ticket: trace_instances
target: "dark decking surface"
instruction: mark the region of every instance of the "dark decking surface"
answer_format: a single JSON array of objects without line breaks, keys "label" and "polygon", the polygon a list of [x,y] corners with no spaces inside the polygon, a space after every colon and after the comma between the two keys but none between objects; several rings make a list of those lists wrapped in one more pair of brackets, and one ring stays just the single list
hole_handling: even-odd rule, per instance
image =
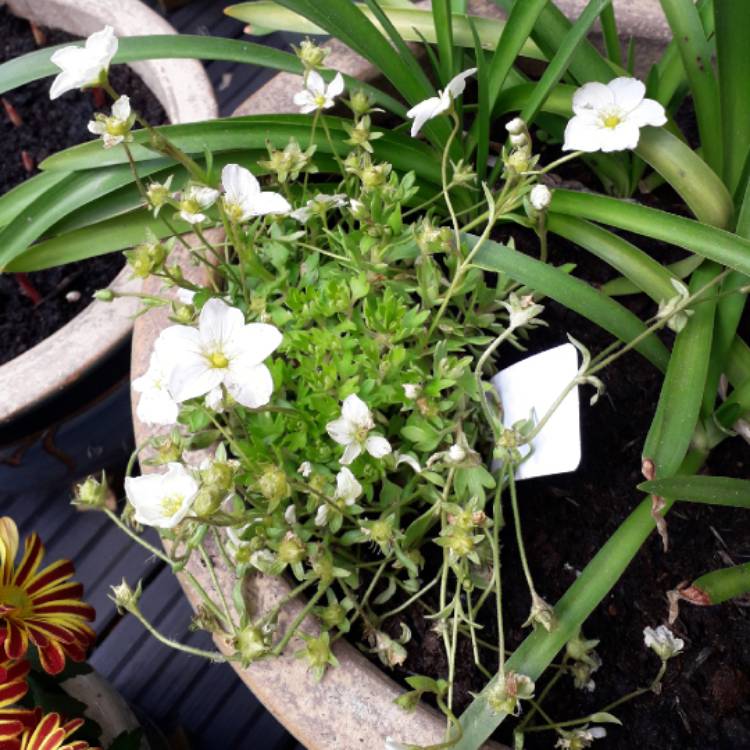
[{"label": "dark decking surface", "polygon": [[[149,636],[133,617],[119,617],[108,597],[109,587],[126,578],[132,586],[140,579],[144,585],[142,610],[155,626],[167,636],[195,646],[210,648],[209,636],[188,631],[192,613],[173,575],[123,534],[101,514],[76,512],[69,504],[72,487],[78,479],[104,468],[122,472],[133,445],[127,379],[83,408],[80,414],[28,441],[0,450],[0,514],[13,516],[24,535],[37,530],[47,547],[47,559],[72,558],[77,568],[76,578],[85,585],[86,599],[96,608],[98,641],[89,661],[108,678],[145,720],[153,722],[169,737],[183,732],[193,749],[302,750],[300,746],[245,688],[229,665],[217,665],[164,647]],[[197,0],[169,15],[170,22],[182,32],[241,37],[243,25],[222,15],[226,0]],[[205,65],[217,91],[222,114],[228,114],[270,75],[267,71],[231,63],[211,62]],[[286,48],[286,37],[276,34],[265,41]]]}]

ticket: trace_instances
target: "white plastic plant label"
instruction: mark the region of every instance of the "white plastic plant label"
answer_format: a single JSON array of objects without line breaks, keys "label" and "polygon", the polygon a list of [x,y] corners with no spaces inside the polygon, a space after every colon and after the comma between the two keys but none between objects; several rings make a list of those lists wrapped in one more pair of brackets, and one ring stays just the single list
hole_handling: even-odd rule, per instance
[{"label": "white plastic plant label", "polygon": [[[578,352],[574,346],[568,343],[527,358],[503,370],[490,380],[500,395],[504,411],[503,424],[508,427],[531,416],[536,424],[542,418],[578,373]],[[577,468],[581,459],[581,447],[578,386],[576,386],[565,398],[546,424],[532,442],[533,451],[519,467],[516,474],[518,480],[569,472]],[[522,455],[528,455],[530,448],[526,445],[522,451]]]}]

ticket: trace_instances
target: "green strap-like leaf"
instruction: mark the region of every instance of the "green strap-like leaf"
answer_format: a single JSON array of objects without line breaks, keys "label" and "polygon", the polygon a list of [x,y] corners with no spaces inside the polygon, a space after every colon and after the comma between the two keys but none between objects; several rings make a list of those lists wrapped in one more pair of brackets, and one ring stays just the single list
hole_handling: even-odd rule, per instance
[{"label": "green strap-like leaf", "polygon": [[[559,302],[623,341],[629,342],[644,332],[645,326],[633,313],[581,280],[571,276],[549,264],[541,262],[497,242],[485,241],[473,261],[475,266],[498,273],[505,273],[511,278]],[[649,336],[635,348],[659,369],[665,370],[669,359],[668,351],[656,336]],[[467,234],[467,241],[472,248],[477,238]]]},{"label": "green strap-like leaf", "polygon": [[648,481],[639,485],[638,489],[644,492],[675,500],[706,504],[750,509],[750,480],[699,475],[695,476],[684,476],[680,475],[667,478]]},{"label": "green strap-like leaf", "polygon": [[[298,58],[293,54],[255,43],[198,35],[179,35],[124,36],[119,41],[118,51],[113,63],[126,63],[156,59],[177,59],[182,58],[230,61],[260,66],[301,75],[305,71]],[[54,51],[68,45],[58,45],[23,55],[0,65],[0,94],[19,86],[59,73],[59,69],[49,61]],[[348,90],[362,88],[370,94],[379,105],[401,116],[407,111],[402,103],[375,87],[348,76],[344,76]],[[328,81],[335,75],[335,71],[322,70],[322,74]]]},{"label": "green strap-like leaf", "polygon": [[650,237],[681,247],[744,273],[750,273],[750,241],[731,233],[694,220],[637,204],[623,201],[601,195],[559,189],[554,191],[551,210],[555,212],[587,219]]}]

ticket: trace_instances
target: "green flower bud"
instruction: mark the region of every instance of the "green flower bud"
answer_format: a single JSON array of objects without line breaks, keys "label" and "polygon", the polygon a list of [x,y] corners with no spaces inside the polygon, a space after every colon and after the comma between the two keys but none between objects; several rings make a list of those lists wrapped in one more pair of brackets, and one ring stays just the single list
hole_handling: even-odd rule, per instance
[{"label": "green flower bud", "polygon": [[360,89],[353,93],[349,101],[349,106],[356,117],[361,117],[368,114],[372,109],[374,101],[368,93]]},{"label": "green flower bud", "polygon": [[264,656],[268,651],[268,646],[264,637],[262,630],[256,626],[251,624],[239,631],[234,641],[234,646],[240,658],[242,665],[246,666]]},{"label": "green flower bud", "polygon": [[143,243],[132,250],[125,251],[125,255],[132,270],[134,276],[140,278],[145,278],[155,271],[161,268],[167,255],[167,247],[159,241]]},{"label": "green flower bud", "polygon": [[103,471],[100,480],[92,476],[87,477],[84,481],[76,486],[74,494],[73,504],[82,509],[93,509],[100,510],[114,505],[112,494],[107,484],[105,471]]},{"label": "green flower bud", "polygon": [[280,542],[277,554],[278,559],[283,563],[292,565],[302,562],[306,556],[306,550],[304,545],[300,538],[296,536],[293,532],[288,532],[284,539]]},{"label": "green flower bud", "polygon": [[320,68],[329,54],[329,50],[319,46],[309,39],[305,39],[301,43],[299,48],[294,48],[295,53],[307,70]]},{"label": "green flower bud", "polygon": [[93,295],[94,298],[100,301],[105,302],[110,302],[114,300],[116,296],[117,296],[115,292],[110,289],[101,289],[96,291]]},{"label": "green flower bud", "polygon": [[141,582],[139,582],[135,590],[131,588],[124,578],[121,584],[111,587],[112,594],[110,597],[120,613],[128,612],[132,613],[138,611],[138,605],[142,592]]},{"label": "green flower bud", "polygon": [[318,612],[319,617],[324,626],[328,629],[337,628],[343,625],[346,620],[346,610],[339,602],[334,602],[322,608]]},{"label": "green flower bud", "polygon": [[520,701],[531,699],[534,694],[535,684],[529,677],[511,671],[506,674],[504,681],[501,676],[488,692],[487,697],[487,702],[491,710],[496,713],[503,713],[511,715],[518,715],[521,711]]},{"label": "green flower bud", "polygon": [[272,507],[276,507],[281,501],[287,498],[291,495],[291,489],[285,472],[278,466],[273,465],[267,467],[258,479],[258,488],[264,498],[268,500]]}]

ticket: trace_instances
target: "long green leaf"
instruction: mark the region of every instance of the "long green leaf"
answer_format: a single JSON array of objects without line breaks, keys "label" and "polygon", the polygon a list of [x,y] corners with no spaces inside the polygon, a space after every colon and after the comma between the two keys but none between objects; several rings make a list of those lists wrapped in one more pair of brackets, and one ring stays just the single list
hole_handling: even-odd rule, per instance
[{"label": "long green leaf", "polygon": [[63,171],[55,173],[46,173],[38,174],[25,181],[0,197],[0,227],[4,227],[24,209],[40,196],[66,178],[69,174]]},{"label": "long green leaf", "polygon": [[432,5],[433,22],[436,36],[439,56],[441,87],[445,85],[455,73],[453,53],[452,10],[450,0],[433,0]]},{"label": "long green leaf", "polygon": [[607,56],[615,65],[622,66],[622,61],[621,42],[619,37],[614,6],[610,5],[603,9],[603,10],[600,18]]},{"label": "long green leaf", "polygon": [[[700,265],[704,262],[704,258],[697,255],[690,255],[683,259],[667,265],[665,268],[672,276],[678,279],[685,279]],[[619,277],[603,284],[601,287],[601,291],[609,296],[622,296],[639,293],[643,290],[627,278]]]},{"label": "long green leaf", "polygon": [[561,40],[542,77],[537,83],[531,96],[527,101],[521,113],[521,118],[530,123],[540,109],[552,90],[558,83],[570,65],[575,54],[581,45],[594,22],[598,17],[602,10],[610,4],[612,0],[589,0],[587,6],[576,21]]},{"label": "long green leaf", "polygon": [[[474,265],[489,271],[506,274],[511,278],[555,300],[604,329],[622,341],[629,342],[646,330],[644,324],[631,312],[586,283],[561,271],[553,266],[539,261],[499,243],[487,240],[474,258]],[[659,369],[665,370],[670,355],[656,336],[649,336],[635,348]],[[466,239],[472,248],[477,239],[469,234]]]},{"label": "long green leaf", "polygon": [[740,597],[750,592],[750,561],[738,565],[713,571],[702,576],[694,581],[690,587],[694,595],[698,595],[700,604],[707,605],[717,605],[734,598]]},{"label": "long green leaf", "polygon": [[[311,135],[310,118],[304,115],[252,115],[250,116],[219,119],[208,122],[166,126],[156,129],[187,153],[201,155],[207,150],[213,153],[229,150],[264,149],[267,141],[277,148],[285,146],[292,137],[302,144],[308,144]],[[414,170],[421,178],[440,185],[440,167],[431,148],[420,141],[389,130],[373,144],[377,158],[389,161],[400,171]],[[70,171],[91,170],[100,167],[127,163],[126,153],[117,148],[104,151],[95,140],[55,154],[42,162],[41,169]],[[142,144],[148,143],[148,134],[142,130],[135,132],[131,150],[135,161],[153,160],[156,155]],[[326,121],[336,147],[344,154],[349,149],[342,141],[349,136],[343,128],[344,119],[327,116]],[[331,146],[322,128],[318,128],[314,139],[318,152],[331,154]]]},{"label": "long green leaf", "polygon": [[[46,191],[27,206],[0,232],[0,273],[9,270],[10,263],[57,222],[76,209],[131,182],[132,176],[128,164],[95,171],[70,175]],[[166,160],[155,160],[140,166],[139,171],[142,176],[154,173],[170,163]]]},{"label": "long green leaf", "polygon": [[[226,8],[224,13],[250,24],[252,33],[266,33],[279,30],[315,35],[324,35],[328,33],[325,28],[292,11],[279,7],[275,0],[260,0],[256,2],[243,3]],[[386,11],[389,18],[401,35],[406,41],[436,43],[437,38],[431,10],[424,10],[415,8],[387,7]],[[501,20],[471,15],[471,22],[475,24],[484,49],[494,50],[502,33],[505,23]],[[470,49],[474,47],[470,23],[467,18],[454,12],[452,17],[453,45]],[[543,54],[535,44],[527,39],[523,45],[520,54],[525,57],[540,60],[547,60]],[[375,22],[366,6],[362,11]]]},{"label": "long green leaf", "polygon": [[639,485],[638,489],[644,492],[676,500],[697,503],[750,509],[750,481],[736,478],[697,475],[699,476],[677,476],[645,482]]},{"label": "long green leaf", "polygon": [[673,297],[675,292],[670,280],[672,276],[666,268],[630,242],[594,224],[567,216],[551,213],[548,218],[548,230],[583,247],[606,262],[626,277],[639,289],[658,302]]},{"label": "long green leaf", "polygon": [[[654,461],[657,477],[670,476],[676,472],[688,452],[698,419],[709,366],[716,305],[716,290],[714,286],[694,309],[693,315],[683,330],[677,335],[654,418],[643,448],[644,458]],[[714,278],[722,270],[715,264],[704,264],[694,272],[690,286],[691,293],[695,294]]]},{"label": "long green leaf", "polygon": [[729,232],[687,218],[637,204],[631,203],[600,195],[557,189],[553,194],[551,208],[554,212],[586,219],[634,232],[681,247],[744,273],[750,273],[750,241]]},{"label": "long green leaf", "polygon": [[[302,74],[304,69],[299,59],[293,54],[255,43],[200,35],[181,35],[124,36],[120,41],[113,63],[127,63],[145,60],[182,58],[229,61],[261,66],[290,73]],[[17,87],[58,73],[59,69],[49,61],[54,51],[68,45],[59,45],[23,55],[0,65],[0,94]],[[345,75],[345,80],[348,90],[363,88],[382,106],[399,115],[405,114],[406,109],[401,102],[377,88]],[[323,71],[323,76],[329,79],[335,75],[335,71]]]},{"label": "long green leaf", "polygon": [[721,173],[722,157],[722,145],[718,135],[721,131],[721,111],[719,105],[719,91],[712,64],[711,47],[706,37],[698,10],[694,4],[694,0],[660,0],[663,9],[677,44],[690,85],[694,101],[702,149],[707,162],[716,172]]},{"label": "long green leaf", "polygon": [[[745,0],[720,0],[715,5],[714,11],[716,23],[716,43],[722,123],[721,143],[724,149],[724,177],[731,192],[735,191],[750,148],[750,98],[747,93],[747,84],[750,79],[750,60],[747,33],[750,28],[750,3]],[[713,139],[719,141],[717,134],[713,133]]]}]

